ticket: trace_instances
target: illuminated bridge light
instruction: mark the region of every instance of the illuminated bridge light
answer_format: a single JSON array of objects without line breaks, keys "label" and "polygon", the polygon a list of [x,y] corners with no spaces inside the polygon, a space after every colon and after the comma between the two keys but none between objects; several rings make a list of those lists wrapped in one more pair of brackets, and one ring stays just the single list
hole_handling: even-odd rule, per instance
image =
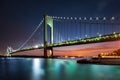
[{"label": "illuminated bridge light", "polygon": [[109,38],[109,36],[106,36],[106,38]]},{"label": "illuminated bridge light", "polygon": [[96,17],[96,20],[99,20],[99,17]]},{"label": "illuminated bridge light", "polygon": [[55,15],[54,18],[57,18]]},{"label": "illuminated bridge light", "polygon": [[71,17],[70,19],[72,20],[74,18]]},{"label": "illuminated bridge light", "polygon": [[66,18],[69,19],[69,17]]},{"label": "illuminated bridge light", "polygon": [[86,16],[85,18],[84,16],[84,20],[87,20]]},{"label": "illuminated bridge light", "polygon": [[100,37],[103,35],[99,34]]},{"label": "illuminated bridge light", "polygon": [[115,35],[113,36],[116,38],[119,36]]},{"label": "illuminated bridge light", "polygon": [[113,34],[116,34],[116,32],[113,32]]},{"label": "illuminated bridge light", "polygon": [[82,42],[86,42],[86,40],[82,40]]},{"label": "illuminated bridge light", "polygon": [[90,20],[92,20],[92,17],[90,17]]},{"label": "illuminated bridge light", "polygon": [[100,40],[100,38],[97,38],[97,40]]},{"label": "illuminated bridge light", "polygon": [[112,17],[111,20],[115,20],[115,17]]},{"label": "illuminated bridge light", "polygon": [[80,16],[79,19],[80,20],[82,20]]},{"label": "illuminated bridge light", "polygon": [[77,20],[77,17],[74,17],[75,20]]},{"label": "illuminated bridge light", "polygon": [[85,35],[86,39],[88,36],[89,35]]},{"label": "illuminated bridge light", "polygon": [[120,34],[118,34],[119,35],[120,37]]},{"label": "illuminated bridge light", "polygon": [[106,20],[106,17],[103,17],[103,20]]}]

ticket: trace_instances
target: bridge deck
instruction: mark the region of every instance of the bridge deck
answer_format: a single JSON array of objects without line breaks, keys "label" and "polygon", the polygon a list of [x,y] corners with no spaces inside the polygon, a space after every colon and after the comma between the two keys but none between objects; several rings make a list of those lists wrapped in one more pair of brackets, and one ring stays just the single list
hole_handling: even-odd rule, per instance
[{"label": "bridge deck", "polygon": [[[97,43],[104,42],[113,41],[120,40],[120,33],[112,33],[114,34],[102,35],[104,36],[99,36],[88,38],[80,39],[76,40],[72,40],[59,43],[55,43],[52,45],[51,46],[49,43],[48,48],[51,47],[61,47],[65,46],[78,45],[84,44]],[[31,47],[24,48],[22,49],[11,53],[11,54],[23,51],[33,50],[37,49],[41,49],[45,48],[42,46],[37,47],[39,48]]]}]

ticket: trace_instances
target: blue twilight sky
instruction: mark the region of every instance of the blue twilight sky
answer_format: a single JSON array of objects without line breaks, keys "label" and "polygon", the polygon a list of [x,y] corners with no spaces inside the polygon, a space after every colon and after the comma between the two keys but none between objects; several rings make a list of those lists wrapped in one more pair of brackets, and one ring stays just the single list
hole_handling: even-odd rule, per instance
[{"label": "blue twilight sky", "polygon": [[31,33],[36,27],[43,17],[44,14],[47,14],[53,16],[63,16],[88,17],[94,17],[98,16],[102,17],[105,16],[107,17],[118,16],[119,18],[120,14],[120,9],[119,11],[120,5],[120,0],[1,0],[0,3],[0,51],[1,53],[4,52],[7,47],[8,46],[12,45],[16,45],[18,42],[26,40],[26,38],[28,38]]}]

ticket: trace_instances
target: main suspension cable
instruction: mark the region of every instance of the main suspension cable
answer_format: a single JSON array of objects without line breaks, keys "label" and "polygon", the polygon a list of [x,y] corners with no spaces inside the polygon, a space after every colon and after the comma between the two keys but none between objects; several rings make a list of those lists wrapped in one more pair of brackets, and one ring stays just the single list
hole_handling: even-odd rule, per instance
[{"label": "main suspension cable", "polygon": [[40,22],[36,28],[28,38],[17,50],[19,50],[24,47],[27,43],[33,36],[35,34],[42,24],[44,20],[44,17]]}]

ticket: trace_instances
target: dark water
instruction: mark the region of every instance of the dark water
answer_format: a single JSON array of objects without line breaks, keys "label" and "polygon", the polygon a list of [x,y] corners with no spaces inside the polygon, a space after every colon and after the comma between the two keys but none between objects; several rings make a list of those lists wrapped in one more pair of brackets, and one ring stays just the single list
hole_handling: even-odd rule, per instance
[{"label": "dark water", "polygon": [[51,59],[33,58],[0,58],[0,80],[120,80],[120,66],[107,65],[103,65],[85,64],[77,64],[75,60],[71,60],[57,59]]}]

